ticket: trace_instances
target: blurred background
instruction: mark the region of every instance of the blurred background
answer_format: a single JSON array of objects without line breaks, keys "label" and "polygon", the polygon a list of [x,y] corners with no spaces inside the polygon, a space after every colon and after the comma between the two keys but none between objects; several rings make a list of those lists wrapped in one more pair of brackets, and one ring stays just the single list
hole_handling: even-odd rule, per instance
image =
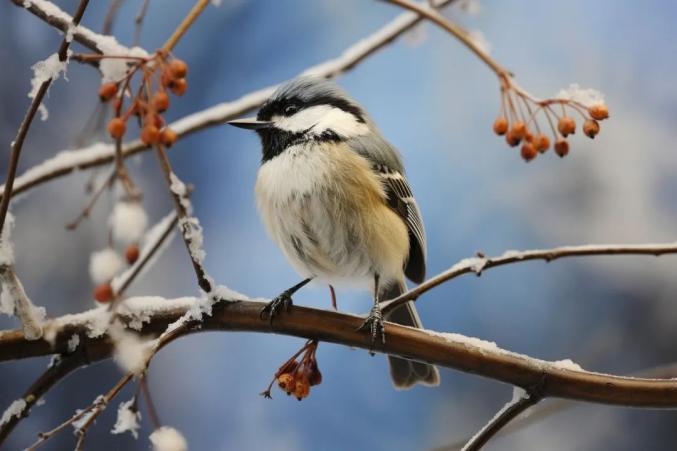
[{"label": "blurred background", "polygon": [[[552,2],[483,0],[479,9],[452,7],[445,14],[472,30],[482,30],[496,59],[516,73],[518,82],[536,96],[548,97],[574,82],[603,91],[612,115],[594,142],[576,133],[569,156],[561,160],[551,152],[527,164],[490,131],[500,103],[495,75],[457,41],[427,23],[368,59],[338,80],[371,114],[387,138],[400,149],[425,220],[429,245],[429,276],[480,250],[491,256],[510,250],[574,244],[662,242],[676,240],[677,206],[677,82],[677,4],[663,1],[617,2],[612,0]],[[303,403],[274,390],[272,402],[259,396],[280,364],[303,343],[300,339],[265,334],[203,333],[179,340],[161,352],[150,366],[150,387],[163,423],[181,429],[193,450],[262,449],[270,450],[429,449],[453,443],[475,433],[511,396],[511,386],[443,368],[441,387],[397,392],[390,385],[384,356],[322,343],[317,356],[325,379]],[[526,263],[489,270],[480,278],[469,275],[430,291],[417,304],[426,327],[490,340],[507,349],[548,360],[572,359],[588,370],[624,374],[677,360],[677,257],[618,256]],[[277,1],[224,0],[220,7],[210,7],[174,50],[190,67],[188,94],[172,103],[169,120],[293,77],[309,66],[339,55],[342,50],[392,20],[401,11],[383,2],[359,0]],[[268,239],[256,213],[252,189],[261,153],[256,135],[223,125],[190,136],[171,149],[170,157],[179,176],[196,187],[192,201],[204,227],[208,269],[218,282],[254,297],[272,297],[299,280],[276,246]],[[42,186],[14,203],[17,270],[32,299],[54,316],[94,308],[87,269],[89,253],[106,246],[106,220],[115,199],[106,195],[75,233],[63,229],[84,207],[89,170]],[[615,450],[671,450],[677,438],[677,413],[583,404],[578,405],[490,443],[486,449]],[[9,144],[29,102],[31,65],[55,52],[62,36],[9,1],[0,3],[0,102],[0,173],[5,174]],[[96,107],[99,76],[92,67],[70,64],[67,77],[52,85],[46,104],[51,113],[47,122],[36,121],[25,145],[20,171],[75,145],[79,134]],[[7,441],[6,450],[22,449],[110,387],[122,374],[112,362],[103,362],[77,372],[56,388]],[[198,294],[182,242],[176,238],[160,260],[128,293],[173,297]],[[140,43],[150,51],[161,45],[193,3],[179,0],[151,0]],[[145,410],[140,439],[108,434],[116,419],[117,401],[99,419],[87,437],[88,450],[146,450],[152,428]],[[132,174],[143,187],[150,217],[157,219],[173,208],[152,153],[131,159]],[[4,409],[46,368],[48,358],[0,364],[0,406]],[[113,31],[122,43],[131,44],[139,0],[125,0]],[[371,301],[368,293],[340,290],[337,303],[342,311],[367,313]],[[294,299],[299,304],[330,308],[326,286],[302,290]],[[92,1],[82,22],[100,31],[109,1]],[[44,449],[69,449],[75,441],[68,431],[49,443]],[[60,0],[55,3],[71,13],[77,0]],[[15,319],[1,318],[1,328],[17,327]],[[131,386],[118,400],[131,398]]]}]

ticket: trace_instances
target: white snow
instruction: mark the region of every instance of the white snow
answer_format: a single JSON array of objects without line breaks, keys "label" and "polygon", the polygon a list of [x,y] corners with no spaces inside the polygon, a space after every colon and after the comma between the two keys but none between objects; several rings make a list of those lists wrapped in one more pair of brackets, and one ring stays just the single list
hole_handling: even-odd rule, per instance
[{"label": "white snow", "polygon": [[576,83],[572,83],[569,88],[560,90],[554,98],[561,99],[570,100],[578,102],[587,107],[604,103],[604,95],[599,91],[592,89],[586,89],[582,88]]},{"label": "white snow", "polygon": [[28,297],[19,279],[15,273],[13,266],[0,266],[0,283],[2,287],[0,294],[0,312],[9,315],[15,315],[20,321],[23,327],[24,337],[28,340],[35,340],[43,337],[43,328],[42,324],[46,315],[46,311],[44,307],[36,307]]},{"label": "white snow", "polygon": [[0,426],[4,425],[10,421],[12,417],[20,417],[23,413],[27,405],[25,400],[22,398],[16,400],[4,411],[0,420]]},{"label": "white snow", "polygon": [[[14,262],[14,253],[11,239],[11,235],[14,224],[14,216],[9,212],[7,212],[2,232],[0,236],[0,265],[12,265]],[[4,192],[4,184],[1,191]]]},{"label": "white snow", "polygon": [[554,366],[560,369],[562,369],[572,371],[585,371],[580,365],[574,362],[570,359],[563,359],[565,360],[560,360],[552,362],[550,363]]},{"label": "white snow", "polygon": [[142,373],[145,369],[148,361],[152,354],[153,350],[152,341],[144,340],[134,333],[126,331],[120,323],[117,322],[109,328],[109,333],[114,345],[113,357],[115,361],[124,371],[133,373],[137,375]]},{"label": "white snow", "polygon": [[186,440],[180,432],[174,428],[167,426],[162,426],[154,431],[149,437],[150,440],[153,446],[153,451],[187,451],[188,447]]},{"label": "white snow", "polygon": [[[102,77],[102,83],[111,82],[119,82],[125,77],[130,68],[129,63],[134,61],[121,58],[104,58],[99,62],[99,67]],[[107,43],[103,45],[104,48],[99,47],[104,55],[119,56],[129,56],[146,58],[150,56],[145,50],[139,47],[134,47],[128,50],[122,50],[116,40],[115,44]]]},{"label": "white snow", "polygon": [[469,30],[468,35],[469,39],[482,51],[487,54],[490,54],[492,48],[491,44],[481,30]]},{"label": "white snow", "polygon": [[109,247],[97,252],[91,253],[89,268],[90,275],[93,281],[98,284],[109,282],[124,268],[124,262],[121,256],[113,249]]},{"label": "white snow", "polygon": [[135,406],[135,399],[131,399],[127,401],[121,402],[118,408],[117,419],[115,424],[111,432],[113,434],[120,434],[129,431],[136,440],[138,437],[138,431],[140,427],[139,421],[141,420],[141,414]]},{"label": "white snow", "polygon": [[113,239],[117,242],[124,244],[136,243],[140,240],[148,225],[148,217],[141,203],[136,201],[120,201],[115,206],[109,219],[109,225],[112,231]]},{"label": "white snow", "polygon": [[80,338],[78,334],[73,334],[67,343],[67,352],[70,353],[74,352],[77,348],[80,342]]},{"label": "white snow", "polygon": [[[35,99],[41,85],[48,80],[57,80],[62,73],[64,73],[64,79],[67,64],[68,62],[68,58],[64,61],[60,61],[57,53],[54,53],[44,60],[39,61],[32,66],[33,74],[31,81],[31,89],[28,94],[28,98]],[[48,112],[46,107],[41,102],[39,109],[41,116],[41,120],[45,121],[48,117]],[[68,50],[68,57],[72,53]]]}]

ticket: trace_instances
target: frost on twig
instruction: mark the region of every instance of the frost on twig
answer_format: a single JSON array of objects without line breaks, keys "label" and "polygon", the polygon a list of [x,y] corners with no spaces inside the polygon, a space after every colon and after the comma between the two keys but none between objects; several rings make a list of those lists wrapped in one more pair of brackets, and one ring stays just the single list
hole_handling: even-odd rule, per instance
[{"label": "frost on twig", "polygon": [[139,421],[141,420],[141,414],[136,405],[136,398],[131,399],[120,403],[118,410],[116,423],[111,431],[112,434],[121,434],[129,431],[136,440],[138,437],[138,431],[140,427]]},{"label": "frost on twig", "polygon": [[[64,79],[68,80],[65,75],[68,59],[61,61],[58,53],[54,53],[44,60],[39,61],[32,66],[33,74],[31,81],[31,89],[27,96],[34,101],[42,84],[49,80],[54,81],[58,79],[63,72],[64,76]],[[48,111],[44,104],[40,103],[39,109],[41,116],[41,120],[46,121],[48,118]],[[67,55],[70,56],[71,52],[69,49]]]},{"label": "frost on twig", "polygon": [[13,217],[8,214],[0,240],[0,283],[1,287],[0,300],[0,313],[16,317],[21,321],[25,337],[30,340],[35,340],[41,338],[43,334],[42,323],[46,314],[44,307],[37,307],[31,302],[14,270],[14,257],[11,242],[11,229],[13,225]]},{"label": "frost on twig", "polygon": [[1,426],[7,423],[14,417],[19,417],[23,415],[27,405],[26,401],[22,398],[16,400],[4,411],[0,420],[0,426]]}]

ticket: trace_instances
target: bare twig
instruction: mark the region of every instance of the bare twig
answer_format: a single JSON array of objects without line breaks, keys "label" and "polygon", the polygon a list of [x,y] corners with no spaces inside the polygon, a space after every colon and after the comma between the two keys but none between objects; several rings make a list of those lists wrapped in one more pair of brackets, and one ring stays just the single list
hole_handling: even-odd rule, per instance
[{"label": "bare twig", "polygon": [[70,230],[75,230],[84,219],[89,217],[90,213],[102,193],[107,189],[111,188],[114,180],[116,179],[117,170],[113,169],[100,186],[95,189],[91,197],[76,219],[66,225],[66,228]]},{"label": "bare twig", "polygon": [[139,11],[135,17],[135,26],[134,45],[138,45],[140,41],[141,33],[142,28],[144,19],[146,15],[149,5],[150,0],[143,0],[142,6]]},{"label": "bare twig", "polygon": [[477,257],[464,259],[457,263],[447,270],[435,276],[394,299],[384,303],[382,308],[384,312],[390,311],[399,305],[411,300],[416,300],[420,295],[441,284],[462,275],[472,273],[480,275],[484,270],[503,265],[534,260],[542,260],[550,262],[559,258],[602,255],[645,255],[658,256],[677,253],[677,242],[657,243],[632,245],[610,244],[567,246],[548,249],[543,249],[520,251],[507,251],[502,255],[494,257]]},{"label": "bare twig", "polygon": [[515,389],[516,394],[513,394],[513,400],[509,402],[476,434],[468,441],[462,449],[462,451],[475,451],[479,450],[497,433],[513,419],[529,408],[537,403],[542,399],[539,393],[532,391],[520,394],[521,390]]},{"label": "bare twig", "polygon": [[110,4],[105,16],[102,28],[102,33],[105,35],[111,34],[114,23],[120,8],[125,0],[111,0]]},{"label": "bare twig", "polygon": [[[339,56],[304,70],[302,74],[328,78],[334,78],[352,69],[379,50],[383,48],[422,21],[422,17],[405,11],[389,23],[372,34],[349,47]],[[28,170],[22,175],[17,177],[13,193],[19,194],[48,181],[67,175],[76,170],[82,170],[107,164],[113,161],[115,149],[112,145],[96,144],[88,148],[65,151],[37,166]],[[231,102],[225,102],[186,116],[168,125],[180,138],[209,127],[220,125],[260,106],[272,93],[278,85],[274,85],[251,92]],[[137,140],[123,146],[122,153],[125,158],[151,149]],[[435,3],[440,7],[450,4],[454,0],[440,0]],[[93,36],[94,42],[107,37],[88,32]],[[20,6],[23,0],[11,0]],[[68,28],[60,25],[56,28],[65,30]],[[92,48],[96,51],[96,45],[92,43]]]},{"label": "bare twig", "polygon": [[165,52],[170,52],[206,7],[209,3],[209,0],[197,0],[197,1],[191,10],[167,41],[162,48]]},{"label": "bare twig", "polygon": [[[2,232],[13,191],[13,186],[20,157],[24,142],[34,118],[52,81],[52,77],[43,81],[31,103],[18,130],[15,138],[12,142],[10,159],[3,189],[3,194],[0,204],[0,236]],[[71,25],[77,26],[81,19],[88,4],[89,0],[81,0],[72,19]],[[67,60],[67,52],[70,45],[70,40],[67,35],[62,41],[58,51],[58,60],[63,63]]]}]

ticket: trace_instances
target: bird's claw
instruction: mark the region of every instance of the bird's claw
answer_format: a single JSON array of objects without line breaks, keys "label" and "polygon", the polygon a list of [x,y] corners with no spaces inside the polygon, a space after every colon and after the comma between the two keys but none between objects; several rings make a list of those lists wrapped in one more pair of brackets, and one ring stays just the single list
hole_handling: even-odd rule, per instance
[{"label": "bird's claw", "polygon": [[383,319],[383,314],[377,303],[372,308],[368,316],[362,324],[357,330],[362,331],[366,330],[370,333],[371,339],[370,353],[374,355],[373,349],[380,334],[381,344],[385,344],[386,341],[385,336],[385,329]]},{"label": "bird's claw", "polygon": [[260,313],[260,319],[264,319],[267,315],[272,325],[273,320],[282,310],[289,311],[293,303],[291,295],[286,291],[285,291],[273,299],[267,304],[263,308]]}]

